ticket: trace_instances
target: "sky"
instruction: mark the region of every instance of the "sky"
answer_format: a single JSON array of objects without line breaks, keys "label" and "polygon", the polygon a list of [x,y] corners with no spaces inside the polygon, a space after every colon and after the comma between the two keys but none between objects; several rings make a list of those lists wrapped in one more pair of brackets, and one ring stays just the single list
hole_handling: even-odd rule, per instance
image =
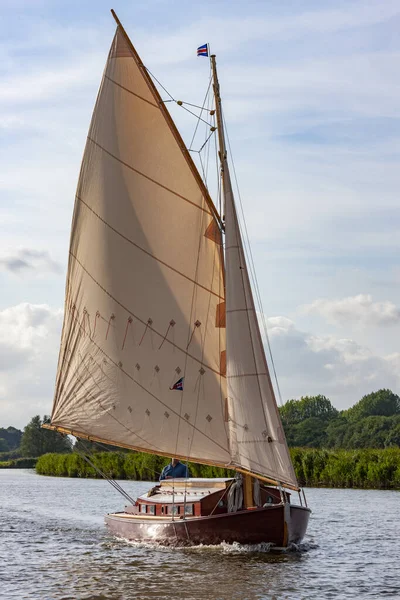
[{"label": "sky", "polygon": [[[34,414],[50,414],[62,320],[69,232],[79,168],[94,103],[115,27],[109,8],[114,8],[147,67],[174,97],[201,105],[208,82],[208,60],[196,57],[196,47],[208,41],[217,58],[224,111],[282,400],[324,393],[338,410],[351,406],[365,394],[384,387],[400,393],[400,202],[400,143],[400,4],[396,1],[277,1],[273,0],[180,2],[161,0],[127,2],[35,0],[0,0],[0,426],[24,427]],[[186,113],[173,111],[187,144],[194,128]]]}]

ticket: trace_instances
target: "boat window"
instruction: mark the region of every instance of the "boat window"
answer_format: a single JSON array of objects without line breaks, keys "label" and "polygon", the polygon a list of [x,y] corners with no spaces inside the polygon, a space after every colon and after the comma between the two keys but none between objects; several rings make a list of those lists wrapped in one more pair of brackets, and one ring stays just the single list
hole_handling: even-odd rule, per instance
[{"label": "boat window", "polygon": [[146,504],[142,504],[141,503],[140,508],[141,513],[146,513]]},{"label": "boat window", "polygon": [[193,515],[193,504],[186,504],[185,507],[185,514],[189,515]]},{"label": "boat window", "polygon": [[155,505],[148,505],[148,513],[154,515],[155,513]]},{"label": "boat window", "polygon": [[175,505],[171,506],[169,506],[168,509],[169,514],[176,515],[177,515],[179,511],[179,507]]}]

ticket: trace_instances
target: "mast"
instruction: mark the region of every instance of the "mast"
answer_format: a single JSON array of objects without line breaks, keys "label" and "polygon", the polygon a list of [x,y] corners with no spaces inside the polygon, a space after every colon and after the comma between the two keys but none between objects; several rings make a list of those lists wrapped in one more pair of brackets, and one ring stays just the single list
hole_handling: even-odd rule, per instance
[{"label": "mast", "polygon": [[225,218],[225,192],[227,188],[226,177],[230,178],[228,167],[225,169],[227,158],[225,139],[222,115],[222,106],[220,93],[220,89],[217,72],[216,61],[216,56],[214,53],[211,57],[211,63],[213,75],[213,85],[216,108],[217,128],[219,144],[219,155],[221,166],[221,172],[224,191],[224,197],[223,208],[221,216],[223,222]]}]

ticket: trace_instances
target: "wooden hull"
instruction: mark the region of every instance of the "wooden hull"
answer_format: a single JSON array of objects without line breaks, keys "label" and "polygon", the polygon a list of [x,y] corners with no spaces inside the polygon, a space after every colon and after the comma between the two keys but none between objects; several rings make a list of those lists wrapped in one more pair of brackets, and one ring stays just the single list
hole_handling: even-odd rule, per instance
[{"label": "wooden hull", "polygon": [[187,545],[231,543],[236,542],[243,544],[269,543],[279,547],[284,547],[301,542],[306,531],[310,513],[310,509],[303,507],[286,504],[281,504],[263,508],[246,510],[218,515],[199,517],[177,518],[173,520],[168,518],[134,515],[126,513],[117,513],[106,515],[105,520],[110,532],[117,536],[133,541],[156,542],[168,545]]}]

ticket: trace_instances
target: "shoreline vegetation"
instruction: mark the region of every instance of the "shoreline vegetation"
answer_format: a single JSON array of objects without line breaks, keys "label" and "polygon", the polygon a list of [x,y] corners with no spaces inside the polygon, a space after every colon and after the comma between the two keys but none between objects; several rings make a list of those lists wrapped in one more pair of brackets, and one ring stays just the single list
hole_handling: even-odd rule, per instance
[{"label": "shoreline vegetation", "polygon": [[[345,450],[332,450],[301,448],[291,448],[290,451],[297,478],[301,487],[316,487],[378,489],[400,490],[400,448]],[[164,465],[168,463],[167,458],[136,452],[111,452],[96,452],[90,455],[90,459],[100,470],[113,479],[144,481],[157,481]],[[57,454],[53,453],[39,457],[36,464],[36,473],[43,475],[66,477],[97,478],[101,477],[78,453],[66,454]],[[234,475],[234,471],[211,466],[188,463],[192,477],[228,477]]]},{"label": "shoreline vegetation", "polygon": [[[288,400],[279,410],[297,478],[301,486],[377,489],[400,489],[400,397],[388,389],[382,389],[366,395],[347,410],[338,411],[324,395],[307,396],[297,400]],[[95,470],[81,457],[88,454],[96,467],[108,477],[115,479],[126,479],[146,481],[157,480],[162,469],[170,459],[140,452],[126,451],[118,447],[77,440],[74,446],[70,436],[63,436],[53,431],[41,428],[50,418],[37,416],[31,419],[23,432],[13,427],[0,428],[0,468],[35,468],[38,474],[68,477],[99,477]],[[233,476],[234,472],[221,468],[189,463],[192,477],[204,477]]]}]

